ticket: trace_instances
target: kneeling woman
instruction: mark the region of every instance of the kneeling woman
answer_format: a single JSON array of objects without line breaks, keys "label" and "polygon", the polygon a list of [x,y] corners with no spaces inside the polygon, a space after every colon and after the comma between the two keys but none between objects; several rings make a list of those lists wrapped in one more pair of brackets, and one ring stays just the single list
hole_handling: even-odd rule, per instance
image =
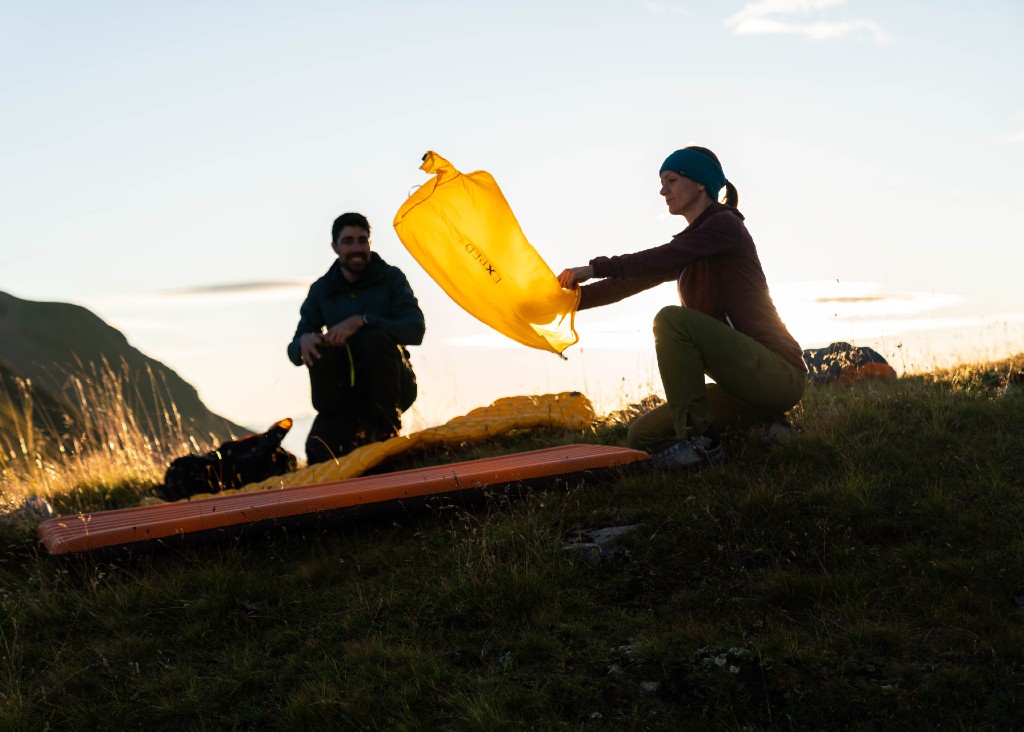
[{"label": "kneeling woman", "polygon": [[[769,436],[784,435],[789,428],[783,414],[801,399],[807,379],[801,348],[781,320],[772,301],[756,249],[739,210],[737,189],[727,181],[718,158],[706,148],[688,147],[671,153],[660,168],[661,192],[670,213],[685,216],[689,226],[667,244],[631,254],[593,258],[587,266],[566,269],[558,276],[562,287],[571,288],[596,277],[601,280],[581,288],[580,310],[609,304],[673,279],[677,281],[682,306],[666,306],[654,318],[655,348],[667,403],[638,418],[630,427],[628,441],[633,448],[656,452],[655,460],[666,467],[694,467],[723,461],[719,433],[762,423]],[[722,187],[726,190],[724,204],[717,200]],[[716,383],[705,384],[705,373]]]}]

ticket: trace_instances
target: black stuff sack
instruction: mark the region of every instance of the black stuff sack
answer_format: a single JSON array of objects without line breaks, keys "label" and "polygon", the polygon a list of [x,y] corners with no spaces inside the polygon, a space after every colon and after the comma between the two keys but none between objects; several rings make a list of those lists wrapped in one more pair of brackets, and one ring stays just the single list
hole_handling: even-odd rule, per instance
[{"label": "black stuff sack", "polygon": [[418,392],[417,378],[411,364],[409,351],[405,347],[400,347],[402,354],[402,368],[400,374],[400,401],[398,405],[399,410],[403,413],[409,409],[416,400]]},{"label": "black stuff sack", "polygon": [[292,419],[286,418],[276,423],[264,433],[253,434],[221,444],[216,450],[200,455],[189,455],[173,459],[166,472],[164,483],[156,488],[156,495],[166,501],[176,501],[201,493],[212,493],[239,488],[245,485],[296,470],[297,466],[296,456],[281,447],[281,442],[292,426]]}]

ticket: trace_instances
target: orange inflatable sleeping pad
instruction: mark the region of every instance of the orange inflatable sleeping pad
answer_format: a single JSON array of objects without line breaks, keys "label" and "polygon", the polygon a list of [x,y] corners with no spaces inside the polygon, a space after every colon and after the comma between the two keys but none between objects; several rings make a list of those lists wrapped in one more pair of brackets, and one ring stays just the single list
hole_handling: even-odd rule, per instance
[{"label": "orange inflatable sleeping pad", "polygon": [[438,494],[444,494],[622,466],[647,459],[647,453],[626,448],[600,445],[575,444],[490,458],[355,478],[327,483],[213,497],[198,501],[183,501],[51,518],[39,524],[37,535],[51,554],[62,554],[142,543],[180,535],[270,520],[324,513]]}]

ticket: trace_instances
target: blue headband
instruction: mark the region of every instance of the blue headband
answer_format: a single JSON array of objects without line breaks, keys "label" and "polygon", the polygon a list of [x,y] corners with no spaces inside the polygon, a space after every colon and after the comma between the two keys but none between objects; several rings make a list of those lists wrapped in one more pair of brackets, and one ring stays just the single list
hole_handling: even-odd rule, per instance
[{"label": "blue headband", "polygon": [[659,173],[666,171],[671,171],[704,185],[710,197],[715,201],[719,200],[719,192],[726,183],[726,178],[720,164],[708,156],[698,151],[690,149],[679,149],[668,156],[662,165]]}]

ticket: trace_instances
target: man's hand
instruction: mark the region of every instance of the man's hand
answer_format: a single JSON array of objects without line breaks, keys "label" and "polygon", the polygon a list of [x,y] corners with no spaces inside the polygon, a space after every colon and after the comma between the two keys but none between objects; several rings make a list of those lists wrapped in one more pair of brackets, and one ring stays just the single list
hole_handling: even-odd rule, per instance
[{"label": "man's hand", "polygon": [[588,266],[565,269],[558,277],[559,284],[565,289],[574,289],[580,284],[594,277],[593,268]]},{"label": "man's hand", "polygon": [[299,342],[301,362],[308,367],[312,365],[313,361],[320,358],[319,347],[323,345],[324,339],[322,335],[318,333],[306,333],[301,336]]},{"label": "man's hand", "polygon": [[354,315],[334,325],[329,328],[323,338],[325,343],[332,346],[343,346],[348,339],[364,325],[364,319],[362,315]]}]

